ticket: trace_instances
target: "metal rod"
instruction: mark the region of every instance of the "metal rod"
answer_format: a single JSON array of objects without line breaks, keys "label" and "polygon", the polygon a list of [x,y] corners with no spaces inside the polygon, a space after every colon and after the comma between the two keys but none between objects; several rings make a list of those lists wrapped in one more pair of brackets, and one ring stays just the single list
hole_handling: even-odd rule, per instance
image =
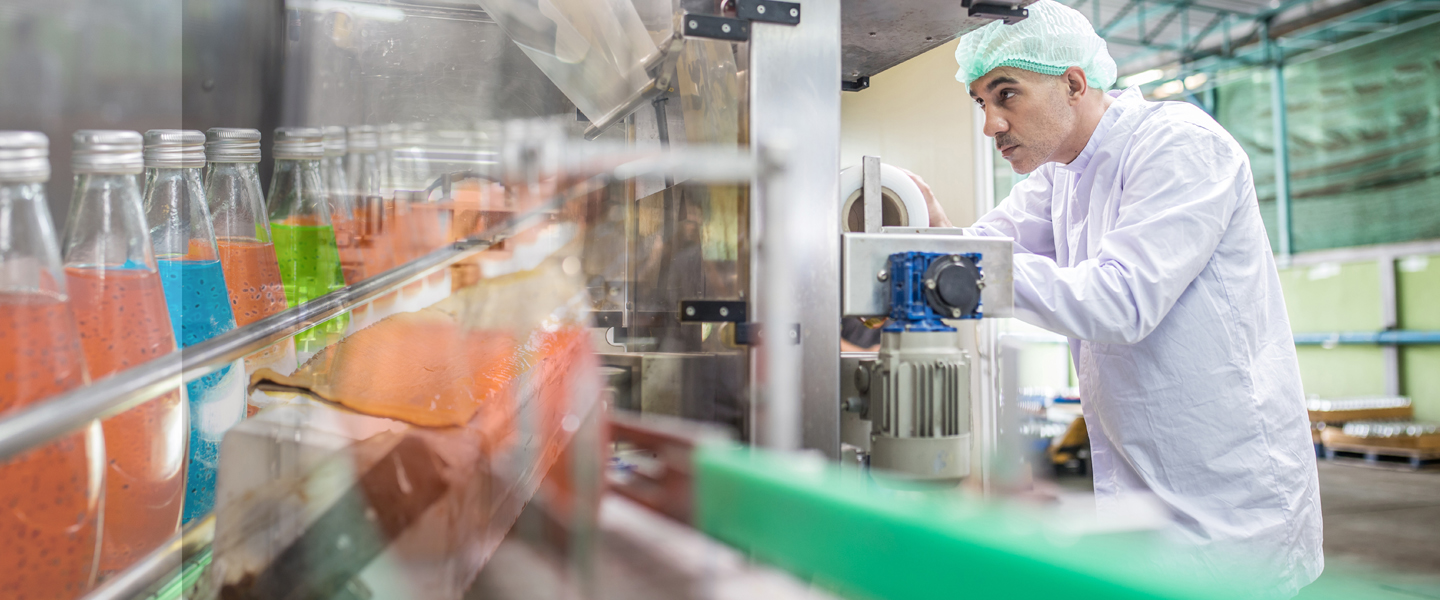
[{"label": "metal rod", "polygon": [[1319,345],[1324,346],[1349,345],[1433,345],[1440,344],[1440,331],[1416,330],[1391,330],[1389,331],[1367,331],[1300,333],[1294,334],[1294,344],[1299,345]]},{"label": "metal rod", "polygon": [[[1287,111],[1284,75],[1283,55],[1271,57],[1272,61],[1272,114],[1274,145],[1276,200],[1276,222],[1281,266],[1286,266],[1293,251],[1291,205],[1289,182]],[[1268,21],[1265,26],[1267,43],[1272,44],[1272,49],[1278,50],[1269,36]]]}]

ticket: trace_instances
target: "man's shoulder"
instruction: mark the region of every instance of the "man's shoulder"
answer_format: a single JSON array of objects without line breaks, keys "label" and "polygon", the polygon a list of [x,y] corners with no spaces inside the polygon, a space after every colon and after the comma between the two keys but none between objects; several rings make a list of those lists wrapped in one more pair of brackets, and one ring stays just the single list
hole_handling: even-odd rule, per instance
[{"label": "man's shoulder", "polygon": [[1202,109],[1188,102],[1163,101],[1146,103],[1146,109],[1135,124],[1137,134],[1142,135],[1146,134],[1164,136],[1211,138],[1215,137],[1230,144],[1238,144],[1225,128]]},{"label": "man's shoulder", "polygon": [[1183,102],[1145,102],[1142,110],[1137,111],[1131,125],[1131,143],[1232,155],[1242,160],[1248,160],[1243,148],[1216,120],[1195,105]]}]

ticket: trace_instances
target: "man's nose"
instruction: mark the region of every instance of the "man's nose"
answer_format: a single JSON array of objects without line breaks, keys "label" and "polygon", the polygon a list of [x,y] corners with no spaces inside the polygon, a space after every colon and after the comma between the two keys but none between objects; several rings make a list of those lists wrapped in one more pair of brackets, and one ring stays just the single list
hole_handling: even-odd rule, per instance
[{"label": "man's nose", "polygon": [[985,122],[983,132],[988,137],[995,137],[997,134],[1008,131],[1008,122],[997,114],[998,111],[994,111],[989,107],[985,107]]}]

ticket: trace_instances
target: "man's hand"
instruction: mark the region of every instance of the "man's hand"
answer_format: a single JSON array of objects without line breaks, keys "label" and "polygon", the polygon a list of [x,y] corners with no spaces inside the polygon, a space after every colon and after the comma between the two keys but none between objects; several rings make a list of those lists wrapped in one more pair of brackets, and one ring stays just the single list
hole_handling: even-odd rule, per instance
[{"label": "man's hand", "polygon": [[929,222],[931,227],[954,227],[935,197],[934,193],[925,181],[917,175],[904,168],[899,169],[910,178],[911,178],[920,190],[925,201],[929,215]]}]

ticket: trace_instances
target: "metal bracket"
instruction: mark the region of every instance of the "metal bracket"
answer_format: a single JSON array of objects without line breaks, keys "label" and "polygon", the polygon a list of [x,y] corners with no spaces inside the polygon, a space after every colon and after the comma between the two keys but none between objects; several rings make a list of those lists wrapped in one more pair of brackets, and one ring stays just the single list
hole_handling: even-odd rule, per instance
[{"label": "metal bracket", "polygon": [[[764,336],[761,324],[757,323],[741,323],[735,324],[734,341],[736,345],[759,345],[764,343]],[[794,324],[788,332],[792,345],[799,345],[801,338],[801,328],[800,324]]]},{"label": "metal bracket", "polygon": [[844,80],[841,81],[841,87],[842,91],[856,92],[867,89],[870,85],[870,78],[867,76],[861,76],[852,81]]},{"label": "metal bracket", "polygon": [[1028,9],[1020,8],[1016,5],[985,2],[974,2],[974,0],[963,0],[961,5],[969,9],[968,16],[986,18],[999,19],[1009,26],[1028,18]]},{"label": "metal bracket", "polygon": [[624,324],[623,311],[615,310],[607,311],[593,311],[591,314],[591,327],[607,328],[612,327],[622,327]]},{"label": "metal bracket", "polygon": [[683,16],[683,30],[686,37],[704,38],[740,42],[749,41],[749,21],[725,17],[688,13]]},{"label": "metal bracket", "polygon": [[800,21],[800,3],[772,0],[738,0],[736,4],[737,16],[741,19],[788,25],[798,25]]},{"label": "metal bracket", "polygon": [[680,305],[680,322],[727,322],[742,323],[746,321],[748,317],[747,304],[743,301],[711,300],[681,300]]}]

